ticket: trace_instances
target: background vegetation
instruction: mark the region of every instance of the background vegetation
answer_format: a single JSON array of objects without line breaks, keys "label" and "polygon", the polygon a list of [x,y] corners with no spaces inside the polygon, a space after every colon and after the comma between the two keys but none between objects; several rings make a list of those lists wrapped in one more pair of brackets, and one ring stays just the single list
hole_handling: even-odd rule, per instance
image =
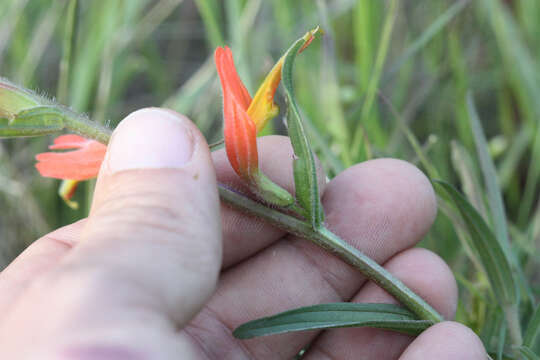
[{"label": "background vegetation", "polygon": [[[415,163],[429,175],[457,185],[499,236],[506,222],[520,295],[519,320],[525,330],[540,296],[540,208],[538,200],[540,169],[540,4],[538,0],[330,0],[141,0],[81,1],[76,9],[72,1],[12,0],[0,2],[0,75],[46,94],[112,127],[129,112],[144,106],[166,106],[191,116],[211,142],[221,139],[221,99],[212,56],[214,47],[227,44],[232,47],[239,71],[251,93],[288,44],[319,23],[327,34],[298,59],[295,75],[297,96],[315,148],[331,176],[354,163],[373,157],[392,156]],[[33,156],[45,149],[51,138],[0,141],[0,270],[29,243],[50,230],[85,216],[92,184],[86,184],[76,197],[82,205],[78,211],[70,210],[55,194],[59,182],[40,178],[33,167]],[[436,223],[422,245],[435,251],[450,264],[461,288],[457,319],[476,330],[492,353],[502,355],[507,339],[507,325],[482,265],[467,244],[472,236],[466,225],[451,210],[447,201],[440,200],[441,210]],[[475,105],[488,140],[486,148],[495,164],[495,173],[504,199],[506,215],[493,210],[489,185],[484,186],[481,164],[471,126]],[[281,115],[265,132],[283,132]]]}]

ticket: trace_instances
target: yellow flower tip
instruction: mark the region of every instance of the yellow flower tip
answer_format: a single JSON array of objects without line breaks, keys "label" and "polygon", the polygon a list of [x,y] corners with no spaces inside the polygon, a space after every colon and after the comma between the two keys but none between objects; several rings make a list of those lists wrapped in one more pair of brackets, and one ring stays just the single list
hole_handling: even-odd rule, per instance
[{"label": "yellow flower tip", "polygon": [[71,200],[77,188],[79,181],[75,180],[63,180],[58,191],[59,196],[63,199],[67,206],[74,210],[78,210],[79,206],[78,202]]},{"label": "yellow flower tip", "polygon": [[282,57],[274,66],[257,91],[253,99],[248,108],[247,113],[251,120],[256,124],[257,132],[263,129],[267,122],[279,113],[279,107],[274,102],[274,96],[281,79],[281,73],[284,57]]}]

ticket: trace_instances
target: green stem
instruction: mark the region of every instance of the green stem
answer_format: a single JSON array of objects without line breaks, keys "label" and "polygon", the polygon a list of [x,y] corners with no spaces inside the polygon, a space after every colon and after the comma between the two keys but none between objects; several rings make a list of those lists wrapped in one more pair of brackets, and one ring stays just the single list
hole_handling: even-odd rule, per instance
[{"label": "green stem", "polygon": [[442,316],[420,297],[376,262],[340,238],[325,227],[315,230],[307,223],[303,221],[269,208],[231,190],[220,184],[219,189],[220,196],[223,201],[242,211],[259,217],[293,234],[303,237],[328,250],[359,270],[367,277],[395,297],[423,320],[430,320],[434,322],[439,322],[443,320]]},{"label": "green stem", "polygon": [[398,300],[416,314],[420,318],[426,320],[430,320],[436,323],[444,320],[442,316],[418,295],[411,290],[403,283],[384,268],[372,259],[353,246],[346,242],[326,228],[322,228],[318,233],[318,237],[314,238],[314,242],[321,246],[326,247],[334,252],[342,259],[362,272],[367,277],[391,294]]},{"label": "green stem", "polygon": [[[328,250],[359,270],[368,278],[379,285],[412,311],[421,319],[439,322],[443,320],[442,316],[438,313],[420,297],[376,262],[358,250],[324,227],[315,230],[309,223],[266,206],[233,191],[219,183],[219,191],[221,199],[225,202],[242,211],[259,217],[290,233],[303,237]],[[65,113],[65,121],[66,127],[86,137],[94,139],[106,144],[110,141],[111,130],[78,115],[68,109],[63,109]]]},{"label": "green stem", "polygon": [[95,140],[100,142],[104,144],[108,144],[112,133],[112,130],[101,125],[96,122],[92,121],[81,115],[80,115],[68,108],[62,108],[64,124],[66,128],[87,138]]}]

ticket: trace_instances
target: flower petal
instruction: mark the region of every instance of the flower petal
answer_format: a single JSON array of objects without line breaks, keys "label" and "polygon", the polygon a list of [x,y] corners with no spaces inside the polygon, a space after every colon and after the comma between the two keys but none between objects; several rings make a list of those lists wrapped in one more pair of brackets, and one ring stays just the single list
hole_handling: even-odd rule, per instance
[{"label": "flower petal", "polygon": [[62,135],[54,139],[53,144],[48,147],[52,150],[55,149],[75,149],[84,147],[87,142],[92,141],[78,135],[72,134],[65,134],[67,135]]},{"label": "flower petal", "polygon": [[96,141],[86,139],[76,135],[64,135],[55,139],[54,145],[49,146],[52,149],[78,149],[74,151],[62,152],[50,152],[38,154],[36,157],[37,162],[36,167],[42,176],[61,179],[80,180],[84,180],[96,177],[98,173],[106,153],[106,146]]},{"label": "flower petal", "polygon": [[251,180],[258,169],[258,155],[256,137],[256,127],[253,121],[249,117],[244,109],[228,91],[224,89],[224,133],[226,149],[226,153],[233,168],[238,175],[247,180]]},{"label": "flower petal", "polygon": [[217,48],[215,54],[215,60],[223,91],[224,107],[224,132],[226,152],[232,167],[238,175],[248,181],[251,181],[258,170],[258,156],[256,138],[257,129],[255,124],[250,118],[246,112],[248,106],[251,99],[247,91],[241,82],[235,70],[231,52],[229,48]]},{"label": "flower petal", "polygon": [[274,66],[257,91],[247,111],[248,114],[257,127],[257,132],[263,129],[267,122],[279,113],[279,108],[274,102],[274,96],[281,79],[281,72],[284,59],[283,56]]},{"label": "flower petal", "polygon": [[225,89],[225,85],[232,94],[244,110],[247,110],[252,100],[250,95],[239,77],[235,67],[234,62],[230,48],[226,47],[218,47],[215,52],[215,60],[218,73],[222,83],[223,88]]}]

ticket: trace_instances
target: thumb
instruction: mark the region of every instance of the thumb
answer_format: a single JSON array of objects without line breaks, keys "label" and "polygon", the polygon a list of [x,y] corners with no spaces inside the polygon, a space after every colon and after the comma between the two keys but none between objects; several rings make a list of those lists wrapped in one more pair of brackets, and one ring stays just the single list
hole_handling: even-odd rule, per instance
[{"label": "thumb", "polygon": [[[157,109],[145,109],[133,113],[120,123],[114,133],[98,178],[93,206],[78,243],[59,263],[55,268],[39,277],[10,314],[13,324],[4,326],[12,336],[0,336],[4,354],[13,351],[17,359],[30,358],[21,354],[41,354],[37,358],[48,358],[43,353],[70,353],[64,358],[141,358],[125,355],[132,349],[148,354],[160,354],[157,359],[173,358],[174,354],[186,352],[190,345],[179,342],[177,331],[196,314],[213,292],[219,272],[221,259],[221,224],[215,174],[207,144],[193,123],[175,112]],[[30,338],[33,347],[27,347]]]},{"label": "thumb", "polygon": [[106,273],[104,286],[117,287],[116,281],[136,280],[138,295],[127,291],[132,302],[133,296],[150,297],[180,325],[190,320],[213,292],[219,271],[221,259],[221,224],[214,169],[208,147],[202,135],[191,121],[172,111],[154,108],[136,111],[121,122],[113,134],[98,180],[91,212],[78,249],[72,255],[70,261],[78,266],[102,268]]}]

